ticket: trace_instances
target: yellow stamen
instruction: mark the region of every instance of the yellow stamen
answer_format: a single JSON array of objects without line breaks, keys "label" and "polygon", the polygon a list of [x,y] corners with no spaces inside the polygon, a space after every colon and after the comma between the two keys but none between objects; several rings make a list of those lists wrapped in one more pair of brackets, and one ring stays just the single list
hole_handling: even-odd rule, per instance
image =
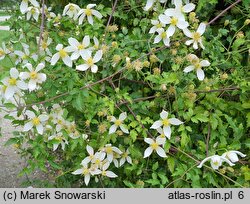
[{"label": "yellow stamen", "polygon": [[106,153],[111,154],[112,154],[113,150],[112,151],[112,147],[106,147]]},{"label": "yellow stamen", "polygon": [[86,10],[85,8],[85,13],[87,16],[91,16],[92,14],[92,10],[88,8]]},{"label": "yellow stamen", "polygon": [[92,58],[90,58],[87,60],[87,64],[90,66],[92,66],[94,63]]},{"label": "yellow stamen", "polygon": [[79,46],[78,44],[78,49],[81,50],[82,50],[86,47],[82,44],[80,44]]},{"label": "yellow stamen", "polygon": [[164,126],[169,126],[170,123],[168,119],[163,119],[162,122]]},{"label": "yellow stamen", "polygon": [[60,57],[63,58],[67,56],[67,52],[63,49],[62,48],[59,52]]},{"label": "yellow stamen", "polygon": [[171,17],[170,24],[176,26],[178,22],[178,19],[174,17],[172,19]]},{"label": "yellow stamen", "polygon": [[32,119],[32,123],[36,126],[40,124],[40,122],[39,118],[36,117]]},{"label": "yellow stamen", "polygon": [[122,123],[122,121],[120,120],[116,120],[115,123],[116,126],[120,126]]},{"label": "yellow stamen", "polygon": [[107,176],[106,171],[102,171],[102,176],[106,176],[106,174]]},{"label": "yellow stamen", "polygon": [[37,77],[37,73],[34,71],[33,70],[30,74],[30,78],[32,79],[36,79]]},{"label": "yellow stamen", "polygon": [[200,63],[196,63],[195,65],[194,63],[195,69],[200,69],[201,67]]},{"label": "yellow stamen", "polygon": [[16,86],[17,80],[14,78],[10,78],[8,81],[10,85],[14,86],[15,84]]},{"label": "yellow stamen", "polygon": [[6,54],[5,53],[3,50],[0,50],[0,57]]},{"label": "yellow stamen", "polygon": [[200,33],[196,32],[193,33],[193,38],[195,41],[199,41],[201,37]]},{"label": "yellow stamen", "polygon": [[162,28],[162,24],[160,23],[155,26],[158,28]]},{"label": "yellow stamen", "polygon": [[89,170],[85,168],[84,167],[82,174],[85,175],[89,174]]},{"label": "yellow stamen", "polygon": [[167,36],[166,32],[162,32],[164,33],[161,33],[161,36],[163,39],[167,37]]},{"label": "yellow stamen", "polygon": [[154,142],[150,145],[153,150],[155,150],[160,146],[155,142]]},{"label": "yellow stamen", "polygon": [[48,46],[46,42],[42,42],[41,48],[42,47],[44,49],[46,49]]},{"label": "yellow stamen", "polygon": [[70,5],[69,9],[70,11],[74,11],[75,9],[76,8],[72,5]]}]

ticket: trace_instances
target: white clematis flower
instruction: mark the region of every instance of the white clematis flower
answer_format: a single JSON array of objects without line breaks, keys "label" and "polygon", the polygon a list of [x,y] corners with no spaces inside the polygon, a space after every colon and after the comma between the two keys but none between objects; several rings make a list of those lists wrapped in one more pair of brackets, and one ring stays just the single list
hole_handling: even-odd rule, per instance
[{"label": "white clematis flower", "polygon": [[106,144],[104,148],[102,148],[102,152],[106,153],[107,157],[107,160],[110,162],[112,162],[114,158],[114,154],[116,153],[118,154],[122,154],[122,151],[117,148],[118,147],[113,146],[110,144]]},{"label": "white clematis flower", "polygon": [[11,68],[10,71],[10,77],[7,77],[2,80],[3,85],[4,89],[4,95],[7,100],[11,99],[14,95],[15,93],[19,93],[21,89],[22,90],[27,90],[27,84],[21,80],[18,80],[19,76],[19,73],[17,69],[15,68]]},{"label": "white clematis flower", "polygon": [[232,163],[227,159],[221,156],[217,155],[213,155],[213,156],[208,157],[203,160],[203,161],[196,167],[201,168],[206,161],[210,160],[211,167],[216,170],[221,166],[224,161],[228,163],[230,166],[234,166],[235,164]]},{"label": "white clematis flower", "polygon": [[84,181],[86,185],[86,187],[89,183],[91,175],[95,175],[99,173],[98,171],[97,173],[97,170],[90,167],[89,169],[88,164],[84,163],[80,164],[82,165],[82,168],[75,170],[77,171],[72,172],[73,175],[80,175],[84,176]]},{"label": "white clematis flower", "polygon": [[183,13],[188,13],[194,10],[195,8],[195,4],[191,3],[187,3],[187,4],[183,6],[182,1],[183,0],[174,0],[173,2],[175,6],[175,8],[172,8],[166,9],[165,14],[168,16],[175,16],[176,13],[178,13],[182,15],[184,17]]},{"label": "white clematis flower", "polygon": [[166,27],[165,26],[165,24],[157,20],[151,20],[151,25],[152,23],[153,27],[152,26],[149,32],[151,34],[155,33],[157,30],[157,29],[162,28]]},{"label": "white clematis flower", "polygon": [[145,138],[144,141],[150,145],[144,152],[144,158],[149,157],[152,153],[153,151],[157,151],[156,152],[159,156],[164,158],[167,157],[167,156],[164,150],[160,145],[163,145],[165,143],[164,139],[160,138],[156,138],[156,140],[154,140],[150,138]]},{"label": "white clematis flower", "polygon": [[[163,141],[164,139],[164,145],[166,141],[166,139],[166,135],[164,133],[162,128],[160,127],[156,129],[159,134],[161,134],[156,138],[162,138]],[[169,140],[170,138],[171,137],[167,137]]]},{"label": "white clematis flower", "polygon": [[158,32],[158,35],[156,36],[154,40],[154,44],[157,43],[158,43],[162,40],[165,46],[170,46],[170,39],[169,37],[171,36],[168,36],[166,31],[162,28],[160,28],[155,31]]},{"label": "white clematis flower", "polygon": [[240,155],[242,157],[246,157],[246,155],[238,151],[232,150],[230,151],[228,151],[222,154],[222,158],[223,157],[229,160],[234,163],[239,161],[238,155]]},{"label": "white clematis flower", "polygon": [[10,54],[12,52],[10,50],[6,48],[6,46],[4,42],[2,42],[2,47],[0,47],[0,60],[3,60],[4,59],[6,55]]},{"label": "white clematis flower", "polygon": [[93,25],[93,16],[94,16],[100,19],[102,18],[102,14],[99,12],[93,9],[91,9],[97,5],[95,4],[88,4],[86,8],[87,9],[80,9],[79,14],[78,12],[79,21],[79,25],[81,25],[82,24],[85,17],[87,16],[87,19],[90,24]]},{"label": "white clematis flower", "polygon": [[80,11],[80,7],[77,5],[72,3],[68,3],[70,4],[66,5],[63,11],[63,16],[67,15],[68,16],[71,18],[74,18],[72,19],[76,20],[78,16],[78,12]]},{"label": "white clematis flower", "polygon": [[70,45],[72,48],[73,52],[71,56],[71,60],[77,60],[81,55],[83,59],[84,54],[85,55],[88,50],[86,48],[89,46],[90,42],[90,38],[88,35],[84,37],[81,43],[77,40],[76,39],[71,37],[71,38],[68,39],[68,41]]},{"label": "white clematis flower", "polygon": [[28,4],[29,2],[35,7],[40,7],[38,2],[35,0],[22,0],[20,7],[20,10],[23,15],[27,10],[28,8]]},{"label": "white clematis flower", "polygon": [[[152,5],[158,0],[147,0],[146,6],[144,8],[145,11],[147,11],[154,6]],[[160,3],[164,3],[168,1],[166,0],[159,0]]]},{"label": "white clematis flower", "polygon": [[178,119],[174,118],[168,118],[168,112],[167,112],[163,110],[160,114],[161,120],[155,121],[153,124],[150,128],[155,129],[157,129],[163,126],[163,131],[165,135],[169,140],[171,135],[171,130],[170,125],[180,125],[184,123]]},{"label": "white clematis flower", "polygon": [[26,12],[26,16],[27,20],[30,20],[31,18],[32,16],[37,22],[40,14],[40,10],[38,8],[34,7],[28,7],[27,11]]},{"label": "white clematis flower", "polygon": [[68,52],[71,52],[75,50],[71,49],[73,48],[69,46],[65,48],[64,49],[62,44],[58,44],[56,47],[56,49],[58,52],[52,56],[51,61],[51,65],[55,65],[60,58],[61,58],[66,65],[70,67],[72,67],[72,61],[68,54]]},{"label": "white clematis flower", "polygon": [[28,85],[29,92],[30,91],[32,91],[38,88],[38,85],[36,84],[42,84],[45,80],[46,82],[46,74],[42,73],[37,73],[42,70],[45,66],[43,63],[38,64],[35,70],[33,68],[31,64],[29,63],[24,66],[28,68],[29,72],[21,72],[20,74],[20,78],[23,80],[29,80]]},{"label": "white clematis flower", "polygon": [[170,17],[168,15],[164,14],[159,15],[159,19],[161,23],[165,24],[169,24],[170,25],[167,30],[167,36],[171,37],[172,36],[173,36],[176,30],[176,27],[183,30],[183,29],[187,28],[189,24],[187,23],[189,22],[185,21],[185,17],[181,14],[177,12],[176,11],[175,15],[174,15]]},{"label": "white clematis flower", "polygon": [[192,32],[188,29],[183,29],[184,34],[188,37],[192,39],[193,40],[187,40],[185,44],[188,45],[189,45],[193,44],[193,48],[196,49],[198,49],[198,42],[200,46],[203,50],[205,48],[203,44],[202,43],[202,36],[205,31],[206,27],[206,24],[205,23],[201,23],[198,28],[197,31],[193,32]]},{"label": "white clematis flower", "polygon": [[119,115],[119,119],[117,119],[113,116],[112,115],[110,121],[115,123],[110,127],[109,132],[109,134],[115,133],[118,127],[120,127],[120,128],[122,131],[123,132],[127,134],[129,134],[129,132],[125,125],[124,126],[123,121],[127,118],[127,114],[128,113],[124,112]]},{"label": "white clematis flower", "polygon": [[92,59],[92,53],[91,51],[83,52],[82,58],[85,60],[85,64],[80,65],[76,66],[76,70],[83,71],[85,71],[90,68],[92,73],[96,73],[98,70],[98,66],[94,64],[101,60],[102,56],[102,50],[98,50],[100,51],[97,51],[94,57]]},{"label": "white clematis flower", "polygon": [[26,132],[30,130],[34,127],[36,127],[37,132],[42,135],[44,130],[44,123],[50,118],[47,115],[43,114],[42,114],[38,116],[36,116],[34,112],[28,110],[24,113],[28,116],[29,120],[29,122],[24,125],[23,131]]},{"label": "white clematis flower", "polygon": [[110,166],[110,162],[107,162],[103,164],[100,172],[102,176],[109,177],[110,178],[114,178],[118,177],[116,174],[111,171],[107,171],[108,167]]},{"label": "white clematis flower", "polygon": [[53,144],[53,152],[54,150],[55,152],[61,143],[62,150],[66,149],[65,148],[65,145],[68,145],[68,142],[65,137],[64,137],[62,132],[60,132],[56,133],[56,134],[49,137],[48,140],[54,140],[57,142]]},{"label": "white clematis flower", "polygon": [[130,156],[129,155],[130,153],[128,149],[127,148],[126,152],[122,153],[120,161],[120,166],[122,166],[126,161],[130,164],[132,164],[132,160]]},{"label": "white clematis flower", "polygon": [[202,71],[202,67],[208,67],[210,64],[211,63],[207,60],[200,60],[196,55],[192,54],[189,55],[190,61],[192,65],[189,66],[184,69],[185,74],[186,73],[190,72],[194,70],[196,70],[196,72],[197,76],[200,81],[204,80],[205,75],[203,69]]},{"label": "white clematis flower", "polygon": [[24,50],[24,52],[19,50],[14,51],[14,55],[15,54],[19,57],[17,61],[14,63],[16,64],[20,63],[22,60],[23,64],[27,64],[28,63],[28,59],[31,58],[35,61],[37,61],[38,57],[39,56],[35,54],[31,54],[29,50],[29,45],[25,44],[26,43],[21,43]]}]

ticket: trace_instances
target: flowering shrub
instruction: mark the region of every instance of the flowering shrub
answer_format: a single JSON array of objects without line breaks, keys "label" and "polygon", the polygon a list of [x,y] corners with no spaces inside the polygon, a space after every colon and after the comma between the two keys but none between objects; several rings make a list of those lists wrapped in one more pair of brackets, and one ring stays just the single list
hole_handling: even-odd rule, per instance
[{"label": "flowering shrub", "polygon": [[[21,173],[29,173],[38,168],[48,173],[50,181],[42,185],[60,187],[83,186],[98,187],[248,187],[250,178],[247,153],[250,149],[248,134],[250,123],[249,104],[249,46],[247,38],[250,34],[247,28],[250,22],[247,18],[249,11],[245,0],[240,5],[240,12],[236,4],[232,5],[228,2],[224,4],[232,9],[228,15],[215,17],[212,11],[217,4],[217,0],[209,2],[203,1],[159,0],[136,1],[132,0],[121,2],[117,1],[107,1],[97,4],[87,0],[78,5],[72,2],[59,11],[33,0],[22,0],[19,10],[12,14],[12,38],[0,48],[0,60],[9,60],[13,64],[1,74],[0,93],[1,108],[13,125],[22,128],[6,143],[15,145],[30,164]],[[211,10],[207,9],[209,3]]]}]

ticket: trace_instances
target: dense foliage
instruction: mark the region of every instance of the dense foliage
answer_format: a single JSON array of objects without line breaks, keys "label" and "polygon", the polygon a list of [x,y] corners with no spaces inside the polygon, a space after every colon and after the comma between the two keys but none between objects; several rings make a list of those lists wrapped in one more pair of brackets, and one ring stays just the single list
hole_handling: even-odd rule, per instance
[{"label": "dense foliage", "polygon": [[[147,1],[137,0],[115,1],[71,1],[75,5],[71,8],[67,1],[48,3],[52,8],[45,7],[44,29],[41,36],[42,14],[42,5],[34,5],[35,0],[30,0],[27,7],[18,5],[10,20],[11,26],[11,40],[5,42],[6,46],[0,54],[0,59],[7,63],[0,77],[0,96],[2,111],[6,112],[6,118],[21,129],[6,143],[15,145],[21,155],[27,159],[28,165],[22,173],[30,173],[38,168],[48,173],[48,180],[40,183],[41,186],[72,187],[115,187],[249,187],[249,153],[250,145],[249,132],[250,120],[249,41],[250,9],[248,0],[238,3],[217,19],[213,20],[220,12],[232,4],[232,0],[190,1],[196,7],[190,11],[191,5],[187,10],[183,9],[171,16],[169,8],[177,8],[176,1],[155,1],[153,7],[145,8]],[[202,168],[196,168],[204,158],[214,155],[221,155],[210,158],[211,164],[205,163]],[[236,153],[229,151],[240,151],[239,162]],[[174,31],[169,26],[177,26]],[[8,88],[15,85],[13,91]],[[90,182],[85,178],[91,176]],[[189,1],[183,1],[184,6]],[[93,14],[93,20],[88,18]]]}]

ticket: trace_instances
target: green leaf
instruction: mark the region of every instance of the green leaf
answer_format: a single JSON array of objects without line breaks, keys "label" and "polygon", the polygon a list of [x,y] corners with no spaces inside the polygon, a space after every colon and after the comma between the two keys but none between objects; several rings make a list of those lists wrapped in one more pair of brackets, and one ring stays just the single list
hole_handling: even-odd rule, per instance
[{"label": "green leaf", "polygon": [[175,159],[172,157],[168,157],[167,160],[168,167],[171,173],[175,172],[174,171],[175,163]]}]

